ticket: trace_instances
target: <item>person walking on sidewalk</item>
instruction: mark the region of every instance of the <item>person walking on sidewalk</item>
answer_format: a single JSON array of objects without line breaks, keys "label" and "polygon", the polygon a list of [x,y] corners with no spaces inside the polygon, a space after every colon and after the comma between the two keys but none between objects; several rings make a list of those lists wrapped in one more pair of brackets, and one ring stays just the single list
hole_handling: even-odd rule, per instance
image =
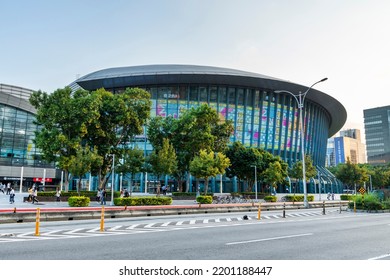
[{"label": "person walking on sidewalk", "polygon": [[32,195],[32,204],[34,204],[34,202],[37,202],[38,204],[39,200],[37,198],[38,193],[37,188],[36,186],[33,190]]},{"label": "person walking on sidewalk", "polygon": [[7,195],[9,195],[11,190],[11,183],[7,183],[6,194]]},{"label": "person walking on sidewalk", "polygon": [[101,205],[106,205],[106,191],[104,187],[101,191],[100,197],[101,203]]},{"label": "person walking on sidewalk", "polygon": [[56,202],[60,202],[61,200],[61,191],[57,186],[56,197]]},{"label": "person walking on sidewalk", "polygon": [[15,196],[15,192],[13,188],[14,187],[12,187],[9,194],[10,198],[10,203],[13,204],[15,202],[14,198]]}]

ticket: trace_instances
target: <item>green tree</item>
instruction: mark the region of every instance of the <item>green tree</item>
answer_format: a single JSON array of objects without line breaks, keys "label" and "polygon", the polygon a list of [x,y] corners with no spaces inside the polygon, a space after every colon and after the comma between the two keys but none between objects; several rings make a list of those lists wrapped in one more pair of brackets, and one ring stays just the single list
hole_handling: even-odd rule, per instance
[{"label": "green tree", "polygon": [[[241,181],[242,180],[247,181],[247,187],[246,191],[251,191],[256,177],[263,180],[263,183],[269,183],[262,178],[266,175],[271,177],[271,171],[272,169],[271,164],[274,164],[274,162],[279,162],[281,168],[279,172],[283,173],[279,176],[287,177],[287,164],[278,157],[275,156],[268,152],[263,149],[251,147],[245,147],[241,142],[236,142],[231,146],[229,147],[226,153],[231,162],[231,166],[227,170],[227,176],[231,178],[235,176]],[[274,182],[282,182],[277,180]]]},{"label": "green tree", "polygon": [[216,175],[225,173],[225,169],[230,165],[230,160],[222,153],[217,153],[216,156],[214,152],[208,152],[204,149],[199,151],[199,155],[195,156],[193,160],[191,161],[190,166],[190,172],[197,178],[205,180],[205,187],[204,191],[207,195],[208,187],[208,181],[210,177],[215,177]]},{"label": "green tree", "polygon": [[[317,175],[317,171],[315,165],[314,167],[313,162],[310,156],[311,155],[305,155],[305,170],[306,180],[310,180],[309,179],[314,177]],[[302,161],[298,161],[293,165],[289,172],[290,176],[296,179],[302,180],[303,178],[303,176]]]},{"label": "green tree", "polygon": [[372,185],[375,188],[379,188],[387,186],[390,186],[390,166],[386,165],[382,166],[383,165],[374,166],[366,164],[362,165],[359,166],[364,166],[364,168],[366,168],[368,175],[371,175]]},{"label": "green tree", "polygon": [[348,158],[347,163],[343,164],[340,164],[340,165],[335,175],[336,175],[337,180],[338,179],[350,189],[350,188],[363,185],[364,183],[368,181],[368,178],[367,169],[356,164],[352,164]]},{"label": "green tree", "polygon": [[[91,167],[93,174],[99,176],[99,187],[103,186],[107,179],[106,175],[111,170],[113,155],[120,159],[124,148],[135,135],[142,133],[143,126],[149,117],[151,107],[150,94],[143,89],[127,89],[122,93],[115,95],[103,89],[92,92],[81,90],[74,92],[68,87],[49,94],[40,91],[34,92],[30,98],[30,103],[37,109],[36,122],[41,126],[41,130],[36,132],[35,144],[42,152],[44,159],[56,162],[59,168],[64,169],[67,174],[69,170],[70,161],[76,154],[79,146],[85,146],[96,147],[96,152],[104,161],[99,165],[95,162]],[[69,186],[65,181],[66,188]]]},{"label": "green tree", "polygon": [[92,149],[88,146],[84,147],[81,147],[77,150],[76,155],[70,157],[69,162],[69,171],[75,176],[79,177],[77,189],[78,195],[80,195],[81,187],[82,176],[91,170],[91,165],[101,165],[103,160],[102,157],[97,154],[96,149]]},{"label": "green tree", "polygon": [[81,145],[82,139],[88,134],[87,125],[95,120],[98,116],[97,107],[98,109],[98,101],[86,91],[80,90],[73,93],[69,87],[57,90],[50,94],[40,91],[34,92],[30,97],[29,101],[37,109],[36,118],[36,123],[40,126],[39,130],[35,132],[35,138],[34,142],[37,148],[41,150],[43,159],[49,162],[56,162],[57,166],[65,171],[65,189],[68,190],[69,184],[69,168],[72,160],[76,155]]},{"label": "green tree", "polygon": [[233,145],[228,148],[226,152],[226,156],[230,159],[231,163],[226,172],[228,177],[231,178],[235,176],[237,177],[239,181],[243,181],[247,182],[247,187],[246,191],[251,191],[255,178],[255,166],[256,166],[257,178],[260,178],[260,174],[262,171],[260,167],[261,166],[262,156],[261,152],[259,149],[251,147],[246,147],[240,142],[234,142]]},{"label": "green tree", "polygon": [[275,159],[272,163],[271,161],[269,165],[264,171],[261,175],[263,182],[267,183],[268,184],[272,187],[276,188],[278,183],[281,183],[286,184],[286,179],[288,175],[288,165],[278,157],[275,157]]},{"label": "green tree", "polygon": [[129,188],[130,196],[132,195],[133,185],[133,181],[135,177],[135,174],[141,172],[142,168],[144,165],[145,161],[144,152],[136,147],[135,148],[125,149],[124,150],[120,162],[116,168],[117,172],[124,174],[130,173],[131,177],[130,180],[130,184]]},{"label": "green tree", "polygon": [[224,152],[227,146],[229,139],[233,132],[233,126],[231,121],[223,121],[218,114],[217,111],[206,104],[202,104],[201,106],[184,111],[177,120],[171,117],[164,118],[158,117],[151,120],[148,129],[148,137],[155,150],[162,146],[162,139],[168,138],[175,149],[178,161],[178,166],[175,175],[179,182],[179,186],[181,187],[180,181],[186,173],[187,175],[187,184],[186,191],[189,191],[189,165],[192,159],[203,149],[209,151],[220,152]]},{"label": "green tree", "polygon": [[125,152],[124,148],[130,143],[135,136],[141,134],[144,126],[149,117],[151,108],[150,94],[144,90],[136,88],[128,88],[120,94],[114,94],[103,89],[100,89],[91,93],[94,98],[99,101],[96,109],[99,116],[89,123],[87,127],[88,133],[82,139],[91,146],[97,146],[98,154],[104,158],[102,166],[94,166],[93,170],[93,174],[99,176],[99,187],[103,187],[106,183],[108,178],[106,175],[111,171],[113,155],[119,160]]},{"label": "green tree", "polygon": [[[153,171],[159,181],[162,175],[169,175],[174,173],[177,168],[177,160],[175,151],[172,144],[170,143],[168,139],[163,139],[163,143],[161,149],[153,151],[149,158],[149,162],[152,166]],[[160,185],[157,186],[157,195],[161,194],[160,193]]]}]

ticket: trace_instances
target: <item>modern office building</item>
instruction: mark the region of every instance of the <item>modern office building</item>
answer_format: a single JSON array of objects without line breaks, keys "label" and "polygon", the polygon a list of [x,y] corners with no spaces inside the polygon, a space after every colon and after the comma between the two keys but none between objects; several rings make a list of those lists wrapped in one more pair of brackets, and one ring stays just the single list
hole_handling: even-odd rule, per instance
[{"label": "modern office building", "polygon": [[326,162],[326,166],[335,166],[341,163],[345,163],[349,160],[352,164],[362,164],[367,162],[366,155],[366,150],[365,145],[361,141],[361,134],[359,129],[349,129],[341,131],[340,132],[339,136],[328,139],[327,158]]},{"label": "modern office building", "polygon": [[386,106],[369,109],[364,110],[364,121],[366,141],[367,153],[367,159],[369,164],[378,165],[386,164],[390,163],[390,105]]},{"label": "modern office building", "polygon": [[[153,106],[151,116],[171,116],[178,117],[183,110],[206,103],[217,110],[222,118],[233,121],[235,130],[230,141],[239,141],[248,146],[260,147],[280,157],[291,165],[301,159],[301,147],[299,123],[299,110],[297,102],[290,93],[297,94],[307,91],[308,87],[283,80],[254,73],[231,69],[205,66],[183,65],[146,65],[105,69],[88,74],[78,79],[70,86],[74,89],[79,87],[91,91],[102,88],[118,94],[128,87],[139,87],[151,92]],[[342,104],[332,97],[313,88],[307,94],[303,108],[305,153],[311,156],[315,165],[324,169],[327,149],[327,139],[337,133],[344,124],[347,116],[346,111]],[[150,150],[151,146],[147,144],[145,136],[145,147]],[[285,92],[276,93],[277,89]]]},{"label": "modern office building", "polygon": [[35,147],[33,140],[35,136],[34,132],[39,128],[34,124],[35,118],[35,108],[29,103],[28,99],[33,91],[25,88],[10,85],[0,84],[0,181],[3,185],[10,183],[19,190],[21,184],[25,190],[34,183],[40,184],[44,182],[47,184],[52,184],[58,182],[56,178],[57,171],[53,164],[49,164],[42,160],[40,152]]}]

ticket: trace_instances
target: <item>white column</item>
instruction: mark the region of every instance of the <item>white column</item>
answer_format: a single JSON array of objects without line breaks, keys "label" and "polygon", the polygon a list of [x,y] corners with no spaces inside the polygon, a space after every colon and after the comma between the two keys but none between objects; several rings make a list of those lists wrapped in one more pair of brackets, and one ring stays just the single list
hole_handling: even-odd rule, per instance
[{"label": "white column", "polygon": [[147,185],[148,187],[147,181],[148,183],[147,175],[148,175],[146,171],[145,174],[145,191],[144,189],[145,194],[148,193],[147,190]]},{"label": "white column", "polygon": [[61,176],[60,189],[62,192],[63,188],[63,181],[64,177],[63,179],[64,175],[64,171],[61,171]]},{"label": "white column", "polygon": [[22,165],[21,169],[20,182],[20,189],[19,193],[22,193],[23,182],[23,178],[24,168]]},{"label": "white column", "polygon": [[43,172],[43,177],[42,181],[44,181],[42,183],[44,188],[45,184],[46,176],[46,169],[44,169]]},{"label": "white column", "polygon": [[223,187],[222,178],[222,174],[220,174],[220,192],[222,195],[223,191]]}]

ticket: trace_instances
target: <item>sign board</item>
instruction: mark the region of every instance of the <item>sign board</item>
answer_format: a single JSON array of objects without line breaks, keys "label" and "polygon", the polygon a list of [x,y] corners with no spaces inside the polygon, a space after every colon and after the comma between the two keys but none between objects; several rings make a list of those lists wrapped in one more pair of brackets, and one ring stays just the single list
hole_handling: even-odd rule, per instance
[{"label": "sign board", "polygon": [[[43,182],[43,178],[33,178],[33,182]],[[54,180],[51,178],[45,178],[45,182],[51,182]]]},{"label": "sign board", "polygon": [[365,188],[361,187],[359,190],[359,191],[363,196],[366,191]]}]

